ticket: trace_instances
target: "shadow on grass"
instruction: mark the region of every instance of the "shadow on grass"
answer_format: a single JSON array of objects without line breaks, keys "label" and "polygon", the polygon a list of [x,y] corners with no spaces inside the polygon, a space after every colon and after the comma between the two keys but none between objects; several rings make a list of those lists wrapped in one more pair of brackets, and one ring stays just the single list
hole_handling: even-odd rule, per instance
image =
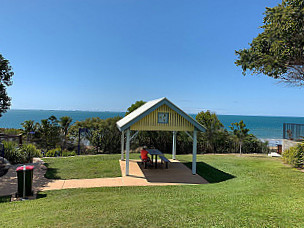
[{"label": "shadow on grass", "polygon": [[37,195],[36,199],[39,199],[47,197],[47,194],[43,192],[38,192]]},{"label": "shadow on grass", "polygon": [[59,169],[54,168],[50,168],[48,163],[44,163],[44,164],[47,168],[47,170],[44,176],[46,177],[44,178],[51,179],[61,179],[61,177],[57,175],[57,170]]},{"label": "shadow on grass", "polygon": [[11,201],[11,197],[13,196],[9,195],[6,195],[8,196],[0,196],[0,203],[4,203],[9,202]]},{"label": "shadow on grass", "polygon": [[[217,183],[228,180],[234,178],[235,178],[235,176],[220,170],[203,162],[197,162],[197,174],[198,174],[210,183]],[[192,169],[192,162],[185,162],[184,164],[191,169]]]}]

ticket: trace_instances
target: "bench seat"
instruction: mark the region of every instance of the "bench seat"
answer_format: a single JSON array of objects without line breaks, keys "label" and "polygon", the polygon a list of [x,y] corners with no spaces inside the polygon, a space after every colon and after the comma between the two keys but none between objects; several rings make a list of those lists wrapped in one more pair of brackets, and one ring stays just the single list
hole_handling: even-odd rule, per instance
[{"label": "bench seat", "polygon": [[144,164],[144,168],[146,169],[147,168],[147,164],[148,162],[143,160],[141,157],[141,154],[139,157],[141,160],[142,164]]},{"label": "bench seat", "polygon": [[161,155],[159,157],[163,163],[164,161],[166,165],[166,169],[168,169],[168,163],[170,163],[170,162],[165,156]]}]

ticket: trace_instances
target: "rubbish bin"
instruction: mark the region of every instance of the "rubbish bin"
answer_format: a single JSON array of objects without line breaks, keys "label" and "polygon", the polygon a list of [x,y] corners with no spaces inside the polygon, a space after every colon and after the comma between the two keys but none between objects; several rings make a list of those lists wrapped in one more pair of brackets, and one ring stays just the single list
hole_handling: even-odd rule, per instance
[{"label": "rubbish bin", "polygon": [[30,166],[23,165],[25,166],[20,166],[16,169],[18,182],[18,189],[17,193],[18,197],[23,197],[32,196],[33,194],[32,188],[33,178],[33,172],[34,166]]},{"label": "rubbish bin", "polygon": [[282,145],[278,144],[277,147],[277,152],[278,154],[282,154]]}]

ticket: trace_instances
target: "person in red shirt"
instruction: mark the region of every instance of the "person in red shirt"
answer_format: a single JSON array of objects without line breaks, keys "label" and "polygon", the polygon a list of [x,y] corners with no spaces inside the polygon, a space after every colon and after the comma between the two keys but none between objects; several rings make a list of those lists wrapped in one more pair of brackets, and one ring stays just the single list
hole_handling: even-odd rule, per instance
[{"label": "person in red shirt", "polygon": [[148,151],[146,150],[147,148],[148,147],[144,146],[141,151],[141,158],[143,161],[144,162],[150,162],[151,163],[152,162],[149,157],[148,155]]}]

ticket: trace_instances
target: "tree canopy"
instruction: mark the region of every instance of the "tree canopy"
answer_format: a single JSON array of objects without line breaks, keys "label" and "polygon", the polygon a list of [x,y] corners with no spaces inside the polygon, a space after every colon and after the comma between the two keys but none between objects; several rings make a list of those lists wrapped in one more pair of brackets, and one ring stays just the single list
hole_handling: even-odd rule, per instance
[{"label": "tree canopy", "polygon": [[304,0],[283,0],[282,3],[272,8],[266,8],[265,16],[261,28],[264,30],[249,44],[250,48],[238,50],[236,54],[238,58],[235,63],[238,66],[242,66],[244,76],[248,71],[254,74],[264,74],[271,77],[293,85],[302,86],[304,85]]},{"label": "tree canopy", "polygon": [[14,74],[8,60],[6,59],[0,54],[0,116],[1,118],[2,114],[6,112],[9,108],[11,104],[11,99],[8,95],[6,91],[7,87],[12,85],[12,77]]},{"label": "tree canopy", "polygon": [[240,148],[240,155],[242,152],[242,146],[243,142],[246,138],[248,135],[249,130],[250,129],[246,128],[246,124],[245,124],[242,119],[240,122],[232,123],[230,127],[236,140],[239,144]]},{"label": "tree canopy", "polygon": [[207,152],[211,151],[216,152],[217,148],[216,147],[217,142],[219,138],[220,132],[224,131],[224,126],[220,121],[215,113],[213,113],[208,110],[206,112],[202,111],[196,116],[196,120],[205,127],[206,131],[202,134],[207,145]]},{"label": "tree canopy", "polygon": [[126,113],[125,116],[126,116],[141,106],[146,103],[147,102],[145,102],[141,100],[139,101],[137,101],[128,108]]},{"label": "tree canopy", "polygon": [[71,117],[67,116],[64,116],[60,117],[59,123],[63,136],[63,140],[64,138],[62,145],[62,149],[65,149],[66,147],[67,141],[67,137],[69,130],[71,126],[72,121],[73,121]]}]

